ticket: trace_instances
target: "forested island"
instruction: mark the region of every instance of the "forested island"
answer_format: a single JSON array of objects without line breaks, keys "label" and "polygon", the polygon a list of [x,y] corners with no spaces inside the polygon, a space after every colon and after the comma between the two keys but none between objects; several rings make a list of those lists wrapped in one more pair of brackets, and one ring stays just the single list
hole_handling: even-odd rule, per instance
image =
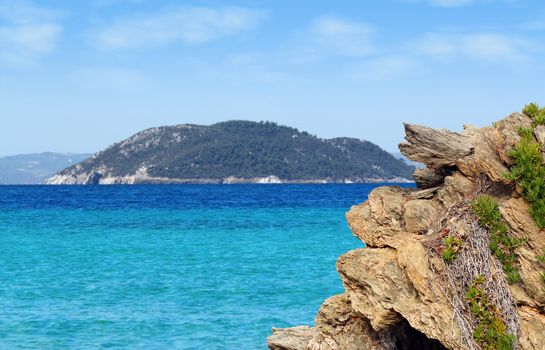
[{"label": "forested island", "polygon": [[206,126],[189,124],[151,128],[138,133],[127,139],[114,144],[90,158],[59,172],[47,180],[47,184],[124,184],[147,183],[329,183],[376,182],[382,181],[397,182],[410,181],[414,167],[395,157],[371,142],[352,138],[323,139],[291,127],[283,126],[270,122],[228,121]]}]

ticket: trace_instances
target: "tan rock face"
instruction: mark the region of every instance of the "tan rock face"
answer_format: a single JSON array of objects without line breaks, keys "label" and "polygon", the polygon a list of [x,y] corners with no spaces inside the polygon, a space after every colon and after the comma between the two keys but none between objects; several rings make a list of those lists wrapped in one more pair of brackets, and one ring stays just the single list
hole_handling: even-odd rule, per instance
[{"label": "tan rock face", "polygon": [[343,349],[348,350],[369,349],[386,350],[395,349],[395,340],[386,332],[377,332],[372,329],[367,320],[353,310],[347,294],[342,294],[330,298],[324,302],[316,317],[316,325],[318,331],[315,336],[307,345],[307,349],[316,350],[338,350]]},{"label": "tan rock face", "polygon": [[399,234],[405,233],[404,222],[404,203],[409,199],[404,196],[411,190],[404,189],[397,187],[383,187],[373,190],[369,196],[369,200],[363,204],[353,207],[351,211],[347,213],[347,219],[354,235],[369,245],[373,246],[382,247],[387,246],[398,241],[395,237]]},{"label": "tan rock face", "polygon": [[406,231],[412,233],[423,233],[438,219],[439,213],[437,209],[437,205],[433,203],[433,201],[424,199],[410,200],[404,205],[405,213],[404,218]]},{"label": "tan rock face", "polygon": [[[478,193],[487,193],[496,197],[500,203],[500,210],[512,236],[527,239],[526,243],[516,249],[517,263],[522,279],[520,283],[508,286],[504,283],[494,284],[506,286],[506,298],[499,305],[513,311],[511,320],[519,331],[516,349],[545,349],[545,285],[541,276],[545,268],[538,258],[545,250],[545,232],[537,227],[528,213],[528,205],[503,175],[511,164],[507,152],[520,140],[516,130],[519,126],[530,127],[531,120],[520,113],[515,113],[490,127],[480,129],[466,127],[462,134],[406,124],[407,141],[399,147],[410,159],[426,164],[427,168],[416,173],[418,189],[404,189],[396,187],[385,187],[374,189],[365,203],[352,207],[346,216],[353,234],[367,244],[366,248],[349,251],[338,259],[337,268],[346,292],[326,300],[317,315],[315,328],[311,328],[305,338],[308,342],[298,349],[323,350],[360,349],[480,349],[458,321],[460,313],[466,313],[471,324],[471,315],[467,309],[453,307],[453,287],[445,276],[449,269],[441,256],[443,237],[448,234],[455,234],[465,239],[472,236],[470,216],[459,214]],[[543,143],[542,130],[538,128],[535,139]],[[494,272],[494,279],[504,279],[501,269]],[[292,349],[287,347],[274,347],[270,349]],[[463,296],[460,303],[468,304]],[[477,249],[489,249],[486,245]]]},{"label": "tan rock face", "polygon": [[530,303],[539,308],[543,309],[545,305],[545,289],[541,273],[545,272],[545,265],[538,260],[538,256],[545,252],[545,232],[540,231],[528,212],[527,204],[523,198],[511,198],[503,203],[500,209],[504,217],[510,225],[511,233],[520,238],[526,239],[527,243],[517,249],[517,259],[520,265],[521,278],[523,282],[520,287],[527,294],[524,296],[530,299],[525,301],[521,300],[520,303]]},{"label": "tan rock face", "polygon": [[475,192],[475,185],[469,179],[458,172],[456,172],[451,176],[447,176],[444,180],[444,184],[440,188],[438,197],[446,209],[450,207],[458,202],[465,200],[470,199],[471,195]]},{"label": "tan rock face", "polygon": [[432,169],[436,169],[455,165],[457,159],[470,155],[472,152],[472,144],[469,135],[456,133],[445,129],[440,130],[418,125],[405,124],[406,141],[398,146],[403,154],[412,160],[425,164]]},{"label": "tan rock face", "polygon": [[545,315],[536,311],[537,310],[529,307],[522,306],[519,310],[519,315],[522,329],[524,330],[519,339],[521,349],[545,349],[544,342],[544,331],[543,326],[545,323]]},{"label": "tan rock face", "polygon": [[310,342],[317,332],[316,329],[308,326],[299,326],[295,327],[282,329],[278,328],[273,328],[273,334],[268,338],[267,343],[271,350],[304,350],[309,342]]}]

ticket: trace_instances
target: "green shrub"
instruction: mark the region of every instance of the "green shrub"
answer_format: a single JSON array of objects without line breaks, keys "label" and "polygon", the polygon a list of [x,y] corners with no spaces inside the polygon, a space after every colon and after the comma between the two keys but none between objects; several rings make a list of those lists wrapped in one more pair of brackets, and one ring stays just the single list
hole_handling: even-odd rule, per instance
[{"label": "green shrub", "polygon": [[534,129],[532,128],[519,127],[517,128],[517,132],[522,139],[530,141],[533,141],[533,137]]},{"label": "green shrub", "polygon": [[534,123],[536,126],[539,125],[545,125],[545,109],[541,109],[537,116],[534,119]]},{"label": "green shrub", "polygon": [[519,283],[521,280],[521,278],[519,270],[516,268],[511,268],[510,270],[505,272],[506,274],[506,279],[509,284]]},{"label": "green shrub", "polygon": [[515,338],[514,336],[507,333],[507,327],[498,310],[495,305],[491,302],[486,293],[483,286],[484,282],[484,276],[476,276],[471,286],[468,289],[466,295],[472,315],[476,322],[476,326],[473,333],[473,337],[483,350],[512,350]]},{"label": "green shrub", "polygon": [[458,251],[460,250],[463,242],[460,238],[453,236],[448,236],[443,239],[444,249],[442,255],[445,262],[450,263],[454,261],[456,259]]},{"label": "green shrub", "polygon": [[536,125],[545,125],[545,108],[540,108],[538,104],[536,103],[532,103],[525,105],[522,111],[522,112],[533,120],[535,126]]},{"label": "green shrub", "polygon": [[454,261],[456,259],[457,255],[453,250],[449,249],[445,249],[442,254],[442,256],[444,260],[446,263],[450,263]]},{"label": "green shrub", "polygon": [[[514,164],[511,168],[509,173],[505,174],[506,178],[517,183],[522,190],[522,194],[529,204],[529,212],[540,229],[545,228],[545,167],[542,156],[542,145],[535,141],[534,134],[534,128],[538,125],[545,125],[545,108],[541,108],[535,103],[530,103],[523,108],[523,113],[533,120],[533,128],[525,128],[519,127],[517,130],[521,138],[515,147],[507,154],[513,159]],[[537,257],[540,262],[545,263],[545,250],[542,255]],[[545,273],[540,274],[545,283]],[[518,270],[515,276],[514,272],[512,278],[517,278]],[[510,273],[506,271],[508,278]]]},{"label": "green shrub", "polygon": [[545,167],[542,156],[540,143],[535,142],[532,129],[522,128],[518,129],[521,139],[514,149],[507,154],[514,160],[514,164],[511,168],[509,173],[505,174],[506,178],[517,183],[521,187],[524,198],[528,201],[530,206],[529,211],[539,228],[545,228]]},{"label": "green shrub", "polygon": [[478,218],[479,225],[488,229],[491,229],[500,222],[501,222],[502,218],[497,201],[493,197],[486,195],[481,195],[476,198],[472,204],[473,211]]},{"label": "green shrub", "polygon": [[516,283],[520,281],[520,275],[517,266],[516,256],[514,250],[526,241],[525,240],[516,238],[509,236],[509,231],[507,226],[504,222],[497,202],[493,197],[486,195],[481,195],[475,199],[472,205],[472,210],[478,218],[479,225],[487,229],[490,235],[490,250],[502,264],[503,269],[506,275],[506,278],[509,283]]},{"label": "green shrub", "polygon": [[533,119],[537,116],[540,111],[540,108],[538,104],[533,102],[524,106],[522,112],[527,116]]}]

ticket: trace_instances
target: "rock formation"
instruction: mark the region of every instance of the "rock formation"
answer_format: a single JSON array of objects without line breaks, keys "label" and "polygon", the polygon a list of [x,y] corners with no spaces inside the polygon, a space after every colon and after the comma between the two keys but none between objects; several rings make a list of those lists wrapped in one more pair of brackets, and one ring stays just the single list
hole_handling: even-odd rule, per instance
[{"label": "rock formation", "polygon": [[[415,173],[417,188],[381,187],[373,190],[365,203],[352,207],[346,216],[353,234],[366,243],[366,247],[348,252],[339,258],[336,266],[345,289],[345,293],[328,298],[322,305],[315,319],[315,326],[306,328],[275,329],[267,341],[270,349],[308,350],[391,349],[487,349],[473,334],[477,324],[476,316],[470,308],[467,293],[473,281],[483,275],[484,294],[489,294],[491,306],[505,331],[512,335],[513,343],[507,348],[545,350],[545,258],[545,232],[536,225],[520,187],[506,179],[505,175],[514,163],[508,152],[520,141],[518,127],[532,127],[532,118],[520,113],[514,113],[490,127],[478,129],[467,125],[461,133],[405,124],[406,141],[400,145],[400,151],[410,159],[427,165]],[[510,237],[525,239],[514,250],[520,282],[508,284],[501,262],[489,250],[489,232],[478,224],[479,219],[470,208],[475,199],[484,193],[497,199],[503,222],[508,226]],[[444,260],[445,240],[451,234],[461,244],[453,261]],[[535,140],[545,146],[542,127],[535,128]]]}]

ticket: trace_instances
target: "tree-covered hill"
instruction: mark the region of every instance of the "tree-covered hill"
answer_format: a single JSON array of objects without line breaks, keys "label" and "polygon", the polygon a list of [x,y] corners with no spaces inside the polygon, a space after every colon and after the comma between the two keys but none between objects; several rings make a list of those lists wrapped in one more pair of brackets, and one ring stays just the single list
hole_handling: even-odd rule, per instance
[{"label": "tree-covered hill", "polygon": [[229,177],[249,179],[274,175],[285,182],[307,180],[326,180],[330,182],[354,181],[359,182],[375,179],[410,178],[414,169],[372,143],[351,138],[322,139],[296,129],[269,122],[229,121],[208,126],[190,125],[169,126],[147,129],[98,153],[94,156],[57,174],[49,183],[114,183],[145,182],[154,179],[205,179],[220,182]]}]

